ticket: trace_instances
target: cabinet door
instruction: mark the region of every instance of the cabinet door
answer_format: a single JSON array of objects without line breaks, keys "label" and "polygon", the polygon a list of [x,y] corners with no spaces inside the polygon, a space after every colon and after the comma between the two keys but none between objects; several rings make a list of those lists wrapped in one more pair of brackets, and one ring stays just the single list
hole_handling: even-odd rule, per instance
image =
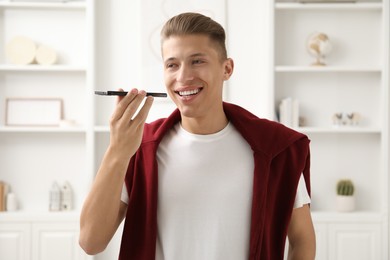
[{"label": "cabinet door", "polygon": [[331,224],[329,227],[329,259],[336,260],[374,260],[381,259],[380,228],[380,224]]},{"label": "cabinet door", "polygon": [[5,260],[26,260],[30,259],[30,224],[26,223],[0,223],[0,259]]},{"label": "cabinet door", "polygon": [[54,259],[59,260],[76,260],[87,259],[87,255],[82,251],[78,243],[79,232],[77,223],[71,223],[34,223],[32,231],[33,246],[32,249],[32,260],[50,260]]}]

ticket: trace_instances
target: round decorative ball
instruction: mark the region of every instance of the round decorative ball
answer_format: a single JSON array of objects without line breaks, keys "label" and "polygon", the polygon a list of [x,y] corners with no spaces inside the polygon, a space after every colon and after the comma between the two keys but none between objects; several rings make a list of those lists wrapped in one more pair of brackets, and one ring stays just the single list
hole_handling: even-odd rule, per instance
[{"label": "round decorative ball", "polygon": [[36,57],[35,57],[38,64],[45,65],[52,65],[56,63],[57,59],[57,55],[56,51],[49,47],[42,45],[40,46],[39,46],[36,52]]},{"label": "round decorative ball", "polygon": [[23,36],[16,36],[9,41],[6,46],[6,56],[9,61],[10,62],[14,64],[21,65],[25,65],[33,63],[35,58],[36,52],[37,47],[33,40],[27,37]]}]

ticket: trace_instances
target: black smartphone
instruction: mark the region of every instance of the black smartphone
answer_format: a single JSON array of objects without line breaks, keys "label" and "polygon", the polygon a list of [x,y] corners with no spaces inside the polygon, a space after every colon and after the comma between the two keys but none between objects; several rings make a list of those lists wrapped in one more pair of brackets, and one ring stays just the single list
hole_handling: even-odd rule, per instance
[{"label": "black smartphone", "polygon": [[[99,95],[110,96],[124,96],[129,92],[125,91],[95,91],[95,94]],[[146,96],[161,97],[167,97],[167,93],[157,92],[148,92],[147,91]]]}]

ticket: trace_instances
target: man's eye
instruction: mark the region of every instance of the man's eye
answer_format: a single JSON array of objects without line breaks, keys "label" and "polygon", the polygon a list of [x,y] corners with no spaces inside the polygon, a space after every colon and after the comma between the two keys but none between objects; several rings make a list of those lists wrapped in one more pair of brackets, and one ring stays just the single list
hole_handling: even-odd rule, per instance
[{"label": "man's eye", "polygon": [[193,62],[191,63],[196,64],[200,64],[204,62],[201,60],[193,60]]},{"label": "man's eye", "polygon": [[166,64],[166,68],[173,68],[177,65],[170,63],[168,64]]}]

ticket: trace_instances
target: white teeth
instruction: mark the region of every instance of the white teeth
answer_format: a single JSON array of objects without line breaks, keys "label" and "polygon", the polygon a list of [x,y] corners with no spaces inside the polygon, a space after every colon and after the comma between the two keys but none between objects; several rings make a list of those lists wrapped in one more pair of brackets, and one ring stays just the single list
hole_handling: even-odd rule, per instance
[{"label": "white teeth", "polygon": [[196,94],[200,92],[200,89],[196,89],[192,90],[180,91],[179,94],[181,96],[187,96]]}]

